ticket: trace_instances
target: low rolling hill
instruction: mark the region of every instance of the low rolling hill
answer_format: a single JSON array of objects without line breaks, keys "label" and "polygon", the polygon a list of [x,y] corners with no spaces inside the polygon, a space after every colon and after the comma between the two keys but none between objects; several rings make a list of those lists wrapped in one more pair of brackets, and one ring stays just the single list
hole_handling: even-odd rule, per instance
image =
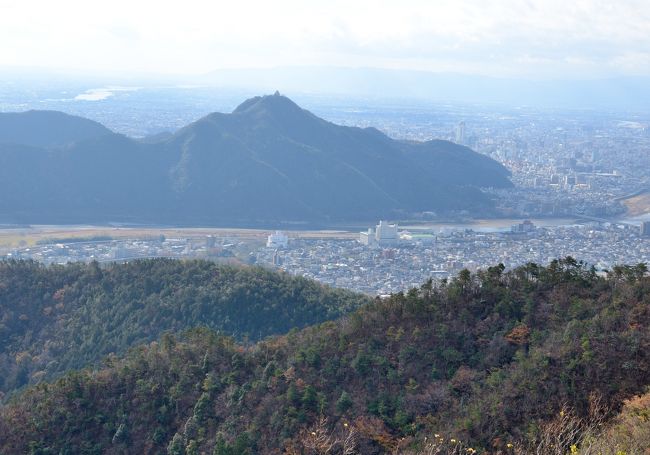
[{"label": "low rolling hill", "polygon": [[240,340],[255,340],[332,319],[351,311],[368,301],[367,297],[342,290],[325,287],[314,281],[253,267],[224,266],[205,261],[181,261],[165,259],[155,259],[100,266],[95,263],[47,267],[31,261],[0,261],[0,395],[11,392],[25,385],[53,378],[69,370],[99,364],[107,354],[122,354],[135,345],[156,340],[165,332],[177,333],[197,326],[204,326]]}]

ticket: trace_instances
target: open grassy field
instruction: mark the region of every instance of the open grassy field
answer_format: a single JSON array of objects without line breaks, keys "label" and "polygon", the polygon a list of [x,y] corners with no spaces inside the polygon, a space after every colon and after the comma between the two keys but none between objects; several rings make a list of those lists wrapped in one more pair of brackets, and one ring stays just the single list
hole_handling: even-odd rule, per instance
[{"label": "open grassy field", "polygon": [[[196,238],[209,236],[239,238],[243,240],[264,240],[273,230],[226,228],[156,228],[96,226],[31,226],[27,227],[12,227],[0,229],[0,249],[35,246],[38,242],[46,242],[65,239],[74,239],[81,240],[102,237],[108,237],[112,239],[138,239],[154,237],[163,235],[167,238]],[[339,231],[335,230],[301,231],[284,231],[292,238],[322,238],[353,239],[359,237],[356,232]]]},{"label": "open grassy field", "polygon": [[628,215],[631,216],[637,216],[646,214],[650,212],[650,192],[646,192],[636,196],[623,200],[624,205],[627,207]]}]

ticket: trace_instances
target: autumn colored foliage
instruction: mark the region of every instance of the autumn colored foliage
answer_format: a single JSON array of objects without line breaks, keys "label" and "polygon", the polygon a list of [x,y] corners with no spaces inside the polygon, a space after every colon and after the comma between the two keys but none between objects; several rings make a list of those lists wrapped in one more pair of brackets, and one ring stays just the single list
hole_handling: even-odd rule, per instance
[{"label": "autumn colored foliage", "polygon": [[132,348],[124,357],[108,356],[103,368],[72,372],[53,383],[41,383],[25,391],[0,410],[0,453],[130,453],[207,454],[297,453],[303,454],[460,453],[522,454],[551,440],[549,429],[561,430],[560,449],[567,453],[586,441],[583,429],[592,429],[593,415],[608,426],[625,402],[627,410],[650,382],[650,279],[635,268],[603,277],[579,261],[567,257],[545,266],[530,264],[506,272],[501,265],[474,274],[464,273],[446,283],[426,282],[419,288],[368,304],[343,317],[252,344],[243,344],[203,327],[175,336],[167,333],[155,342]]},{"label": "autumn colored foliage", "polygon": [[301,328],[341,316],[369,301],[365,296],[324,286],[314,281],[256,267],[231,267],[204,261],[182,261],[166,259],[154,259],[104,265],[79,263],[47,266],[31,261],[0,261],[0,397],[24,386],[55,378],[68,370],[101,364],[101,359],[110,354],[122,355],[131,347],[156,340],[166,331],[175,333],[198,326],[204,326],[244,342],[256,341],[269,335],[285,333],[295,327]]}]

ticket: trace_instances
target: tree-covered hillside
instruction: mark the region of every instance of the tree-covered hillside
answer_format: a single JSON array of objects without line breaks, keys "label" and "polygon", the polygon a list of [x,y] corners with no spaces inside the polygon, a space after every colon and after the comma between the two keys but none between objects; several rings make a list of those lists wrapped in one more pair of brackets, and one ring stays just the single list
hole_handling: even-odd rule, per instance
[{"label": "tree-covered hillside", "polygon": [[642,395],[633,397],[625,401],[622,412],[618,415],[603,429],[603,424],[596,428],[589,428],[579,446],[579,453],[586,454],[617,455],[647,455],[650,451],[650,391]]},{"label": "tree-covered hillside", "polygon": [[114,221],[153,224],[245,225],[276,224],[296,221],[324,225],[334,222],[402,218],[418,212],[456,213],[465,210],[476,215],[494,213],[494,202],[481,188],[511,188],[510,172],[495,160],[449,141],[405,142],[392,139],[373,128],[354,128],[330,123],[301,108],[283,95],[250,98],[229,114],[213,113],[186,126],[172,135],[141,141],[110,132],[94,122],[51,112],[0,115],[0,222],[13,223],[67,224]]},{"label": "tree-covered hillside", "polygon": [[72,143],[92,138],[114,134],[107,128],[92,120],[55,111],[36,111],[32,110],[24,112],[0,112],[0,143],[21,144],[27,146],[49,148],[65,146]]},{"label": "tree-covered hillside", "polygon": [[313,281],[259,268],[224,266],[205,261],[181,261],[165,259],[156,259],[101,266],[96,263],[47,267],[32,261],[0,261],[0,394],[9,392],[26,384],[52,378],[65,371],[96,364],[109,353],[122,354],[130,347],[157,339],[166,331],[176,332],[202,325],[242,340],[258,340],[272,334],[283,334],[295,327],[301,327],[335,318],[352,310],[367,301],[366,297],[346,291],[325,287]]},{"label": "tree-covered hillside", "polygon": [[[0,411],[0,453],[121,453],[216,454],[279,453],[304,454],[339,453],[535,453],[549,427],[560,416],[570,415],[587,422],[597,411],[602,423],[619,409],[624,399],[640,393],[650,382],[650,281],[643,266],[618,267],[606,278],[579,262],[567,257],[546,267],[530,264],[505,273],[501,265],[473,275],[466,271],[450,282],[437,286],[427,282],[420,288],[369,304],[337,320],[246,346],[204,329],[187,332],[181,337],[165,335],[159,341],[133,349],[122,360],[111,356],[103,369],[71,373],[52,384],[39,383]],[[581,441],[579,431],[562,441],[551,453],[564,454]]]}]

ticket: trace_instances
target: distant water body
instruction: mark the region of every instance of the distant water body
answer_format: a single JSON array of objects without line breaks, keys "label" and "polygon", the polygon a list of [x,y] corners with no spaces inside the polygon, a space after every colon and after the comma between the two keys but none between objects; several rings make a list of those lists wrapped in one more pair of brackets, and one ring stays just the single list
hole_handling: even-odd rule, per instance
[{"label": "distant water body", "polygon": [[[342,225],[319,226],[304,224],[290,224],[243,226],[207,226],[134,224],[124,223],[95,224],[55,225],[0,224],[0,230],[62,231],[73,232],[103,229],[112,230],[112,229],[153,231],[158,230],[171,230],[192,231],[196,230],[233,231],[270,231],[278,229],[285,230],[289,232],[333,232],[346,233],[364,231],[377,223],[368,222]],[[435,233],[448,231],[469,230],[483,233],[506,232],[510,231],[513,225],[521,223],[525,220],[506,218],[504,219],[490,219],[461,222],[456,223],[450,222],[399,223],[400,230],[415,231],[429,231]],[[552,227],[573,227],[586,224],[590,220],[578,220],[574,218],[531,218],[530,221],[537,227],[543,228]],[[612,224],[619,223],[640,225],[641,221],[650,221],[650,214],[640,216],[609,220]]]},{"label": "distant water body", "polygon": [[77,95],[74,98],[75,101],[101,101],[114,96],[115,92],[135,91],[139,89],[138,87],[128,87],[113,86],[109,87],[90,89],[83,93]]},{"label": "distant water body", "polygon": [[649,221],[650,221],[650,213],[646,213],[646,214],[628,217],[617,220],[616,221],[632,224],[639,224],[639,226],[642,222]]},{"label": "distant water body", "polygon": [[[477,232],[505,232],[510,231],[512,225],[522,223],[524,219],[489,219],[487,220],[478,220],[460,223],[436,223],[438,222],[399,225],[400,229],[443,231],[446,230],[464,230],[468,229]],[[543,218],[539,219],[529,219],[537,227],[563,227],[575,226],[580,224],[576,219],[570,218]]]}]

